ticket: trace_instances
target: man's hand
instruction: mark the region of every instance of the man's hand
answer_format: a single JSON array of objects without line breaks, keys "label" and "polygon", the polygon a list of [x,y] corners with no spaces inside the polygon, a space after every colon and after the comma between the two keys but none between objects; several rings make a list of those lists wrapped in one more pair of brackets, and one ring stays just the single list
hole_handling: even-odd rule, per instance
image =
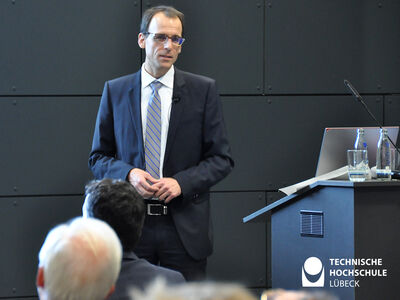
[{"label": "man's hand", "polygon": [[158,191],[158,187],[155,186],[155,182],[156,183],[160,181],[154,178],[147,172],[143,170],[136,168],[135,168],[131,170],[130,171],[128,175],[128,180],[135,188],[141,196],[145,198],[149,198],[153,197],[156,192]]},{"label": "man's hand", "polygon": [[181,193],[181,188],[178,182],[173,178],[167,177],[165,178],[161,178],[158,182],[153,185],[158,190],[155,194],[155,196],[165,203],[169,203],[172,199],[180,195]]}]

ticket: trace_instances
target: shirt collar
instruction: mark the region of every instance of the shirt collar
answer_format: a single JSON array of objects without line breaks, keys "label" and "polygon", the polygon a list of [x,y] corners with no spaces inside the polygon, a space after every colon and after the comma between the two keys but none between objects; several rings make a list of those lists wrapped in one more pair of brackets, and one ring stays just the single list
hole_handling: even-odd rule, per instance
[{"label": "shirt collar", "polygon": [[175,69],[174,71],[174,66],[171,66],[171,67],[166,74],[165,74],[161,77],[157,79],[150,75],[145,69],[143,63],[141,72],[142,86],[143,88],[149,86],[153,81],[157,80],[167,87],[173,89],[174,75]]}]

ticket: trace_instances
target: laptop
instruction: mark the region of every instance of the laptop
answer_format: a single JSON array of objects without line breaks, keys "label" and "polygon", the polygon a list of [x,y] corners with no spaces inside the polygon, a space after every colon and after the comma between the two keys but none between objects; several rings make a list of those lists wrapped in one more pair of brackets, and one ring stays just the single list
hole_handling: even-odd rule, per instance
[{"label": "laptop", "polygon": [[[321,148],[316,172],[316,176],[322,175],[347,165],[347,155],[346,153],[348,149],[354,149],[354,145],[357,135],[357,127],[338,127],[334,128],[325,128]],[[376,157],[377,145],[380,134],[380,127],[362,127],[364,130],[364,134],[368,149],[368,154],[369,166],[372,167],[376,165]],[[396,145],[399,131],[399,126],[394,126],[386,127],[383,128],[387,128],[390,139],[395,143]]]}]

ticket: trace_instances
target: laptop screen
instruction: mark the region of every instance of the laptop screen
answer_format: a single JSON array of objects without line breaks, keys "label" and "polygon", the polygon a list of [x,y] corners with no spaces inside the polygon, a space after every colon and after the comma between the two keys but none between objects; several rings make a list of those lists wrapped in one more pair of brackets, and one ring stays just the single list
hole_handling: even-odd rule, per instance
[{"label": "laptop screen", "polygon": [[[334,128],[325,128],[321,148],[316,172],[316,176],[322,175],[347,165],[347,156],[346,151],[349,149],[354,149],[354,145],[357,135],[357,127],[338,127]],[[380,132],[379,131],[380,127],[364,127],[364,134],[368,149],[368,159],[370,168],[376,165],[376,157],[377,143],[379,139]],[[395,126],[391,127],[383,127],[388,129],[388,134],[392,141],[396,144],[399,130],[399,126]]]}]

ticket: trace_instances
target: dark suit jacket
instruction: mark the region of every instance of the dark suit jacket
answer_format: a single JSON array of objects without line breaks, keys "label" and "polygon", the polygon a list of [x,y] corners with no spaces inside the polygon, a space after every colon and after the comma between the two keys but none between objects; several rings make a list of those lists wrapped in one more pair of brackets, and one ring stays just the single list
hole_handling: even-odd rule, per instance
[{"label": "dark suit jacket", "polygon": [[184,283],[185,280],[182,274],[176,271],[153,265],[144,259],[140,259],[132,252],[124,252],[119,276],[117,280],[115,291],[108,300],[115,300],[130,299],[129,292],[131,288],[135,288],[143,290],[158,277],[161,277],[165,279],[167,284],[177,284]]},{"label": "dark suit jacket", "polygon": [[[180,185],[182,191],[182,195],[172,200],[169,206],[179,235],[188,253],[195,259],[203,259],[212,253],[212,236],[209,215],[209,189],[228,174],[234,165],[230,152],[226,131],[223,119],[222,106],[218,96],[215,81],[209,78],[181,71],[175,68],[173,99],[163,167],[163,177],[174,177]],[[141,70],[139,72],[106,82],[103,93],[96,122],[92,148],[89,160],[89,165],[96,179],[107,178],[127,179],[128,172],[133,168],[145,169],[145,163],[141,116]]]}]

